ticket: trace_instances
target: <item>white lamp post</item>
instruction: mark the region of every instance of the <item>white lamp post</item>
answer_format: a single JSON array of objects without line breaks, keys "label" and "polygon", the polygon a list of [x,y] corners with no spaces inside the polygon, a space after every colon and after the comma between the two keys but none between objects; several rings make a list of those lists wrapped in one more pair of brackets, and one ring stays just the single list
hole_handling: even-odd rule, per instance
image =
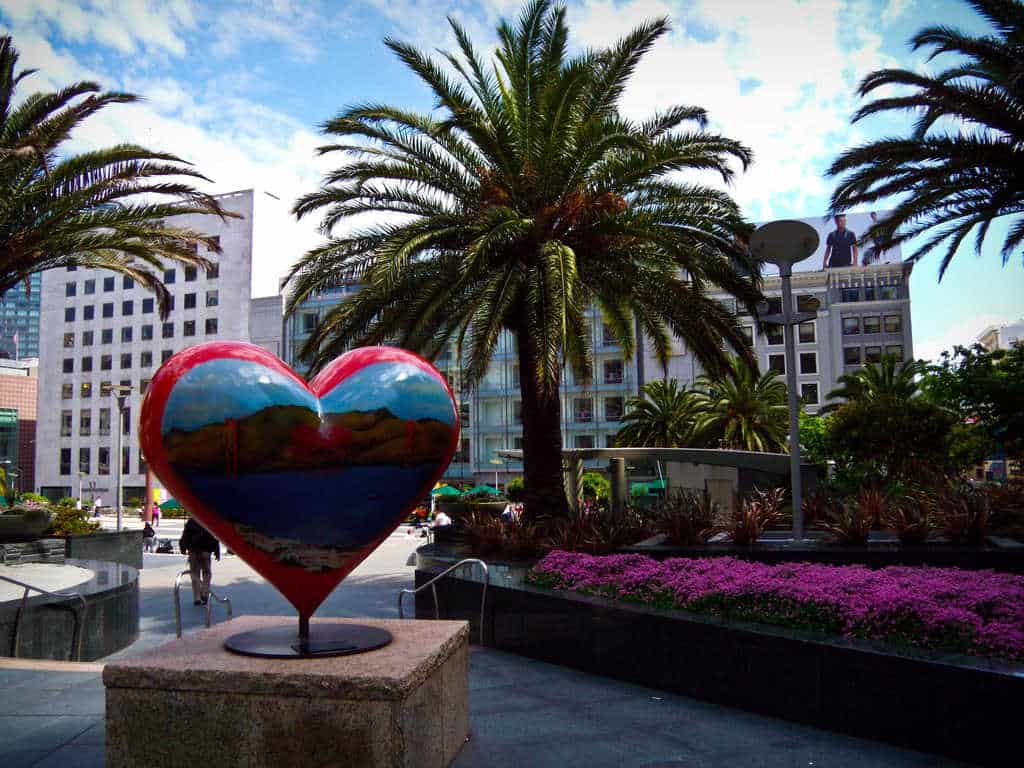
[{"label": "white lamp post", "polygon": [[815,229],[806,223],[793,220],[781,220],[762,225],[753,234],[750,241],[750,252],[757,258],[777,265],[781,279],[782,297],[782,315],[763,315],[762,321],[782,324],[784,328],[785,362],[790,426],[789,433],[790,463],[793,515],[792,537],[795,543],[803,539],[802,491],[800,469],[799,414],[796,371],[794,327],[801,322],[815,318],[816,312],[794,312],[791,284],[792,266],[812,255],[818,247],[819,237]]},{"label": "white lamp post", "polygon": [[113,385],[110,388],[110,394],[116,398],[118,415],[115,442],[116,446],[114,459],[116,463],[115,483],[116,531],[122,531],[122,439],[125,407],[132,390],[131,386]]}]

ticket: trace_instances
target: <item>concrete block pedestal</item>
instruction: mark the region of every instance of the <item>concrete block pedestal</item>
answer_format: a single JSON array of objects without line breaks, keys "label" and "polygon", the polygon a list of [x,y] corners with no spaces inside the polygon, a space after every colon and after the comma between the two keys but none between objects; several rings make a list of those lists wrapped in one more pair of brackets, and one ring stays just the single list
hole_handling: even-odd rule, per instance
[{"label": "concrete block pedestal", "polygon": [[[468,660],[468,624],[463,621],[433,621],[353,619],[354,623],[384,628],[395,637],[392,643],[373,652],[322,659],[267,659],[237,655],[224,649],[223,640],[230,635],[263,627],[298,623],[293,618],[248,616],[230,621],[105,667],[107,768],[125,768],[142,765],[157,768],[195,764],[278,768],[319,766],[431,768],[449,766],[467,737],[469,728]],[[323,622],[346,623],[338,618]]]}]

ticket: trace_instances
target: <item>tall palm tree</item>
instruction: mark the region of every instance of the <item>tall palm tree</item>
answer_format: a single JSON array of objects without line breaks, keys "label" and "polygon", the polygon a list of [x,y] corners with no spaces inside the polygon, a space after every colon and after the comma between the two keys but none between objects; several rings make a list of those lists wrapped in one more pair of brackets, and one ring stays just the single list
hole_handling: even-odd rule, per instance
[{"label": "tall palm tree", "polygon": [[763,452],[785,452],[788,432],[787,389],[774,370],[761,375],[756,365],[739,358],[733,358],[728,373],[705,375],[698,378],[697,402],[701,412],[697,422],[695,438],[712,447]]},{"label": "tall palm tree", "polygon": [[872,226],[865,236],[884,249],[928,232],[930,236],[910,255],[916,260],[941,247],[946,249],[939,266],[940,281],[961,243],[974,231],[974,248],[979,255],[992,222],[1005,216],[1009,227],[1000,252],[1004,266],[1014,254],[1024,253],[1024,7],[1020,0],[967,0],[994,27],[992,33],[976,37],[945,25],[924,28],[911,39],[912,49],[930,48],[929,60],[946,53],[958,57],[950,67],[931,76],[897,68],[871,72],[859,85],[862,97],[895,86],[910,92],[879,97],[861,107],[852,118],[854,122],[875,114],[907,109],[917,115],[913,130],[907,138],[886,138],[843,152],[828,170],[829,175],[844,175],[830,200],[833,213],[857,206],[872,205],[893,195],[905,195],[891,216]]},{"label": "tall palm tree", "polygon": [[[836,381],[841,385],[828,393],[827,400],[856,401],[876,401],[886,399],[896,403],[905,402],[916,396],[921,391],[917,377],[925,373],[928,366],[922,361],[911,361],[903,364],[893,355],[883,355],[878,364],[868,363],[853,373],[841,375]],[[822,414],[840,407],[841,402],[828,403],[821,410]]]},{"label": "tall palm tree", "polygon": [[[452,342],[465,361],[467,382],[478,381],[487,369],[500,333],[507,329],[517,340],[523,420],[525,503],[530,516],[568,515],[561,475],[560,377],[563,360],[583,374],[592,368],[585,311],[594,302],[628,356],[635,350],[634,319],[666,363],[674,332],[710,369],[724,364],[723,342],[742,353],[747,349],[733,317],[705,293],[710,284],[718,285],[750,307],[758,300],[757,269],[735,245],[749,229],[728,194],[679,179],[679,171],[713,171],[728,181],[752,156],[739,142],[705,131],[707,113],[698,107],[672,106],[639,123],[620,116],[616,103],[640,59],[670,27],[666,19],[645,22],[610,48],[569,55],[565,9],[547,0],[532,0],[515,26],[503,21],[498,28],[499,44],[493,69],[480,56],[463,27],[449,19],[460,53],[444,55],[447,67],[408,45],[388,38],[386,45],[429,87],[438,109],[428,115],[378,103],[351,107],[323,127],[337,140],[320,151],[343,153],[347,161],[294,206],[298,217],[322,210],[326,243],[305,255],[293,268],[289,313],[310,296],[357,275],[364,289],[328,314],[304,351],[316,368],[353,344],[392,342],[432,357]],[[366,213],[389,215],[345,235],[331,235],[336,224]]]},{"label": "tall palm tree", "polygon": [[641,395],[629,399],[615,441],[620,447],[661,447],[665,448],[684,447],[691,444],[695,423],[700,411],[695,393],[679,388],[677,379],[651,381],[642,387]]},{"label": "tall palm tree", "polygon": [[110,105],[136,102],[137,95],[102,91],[95,82],[78,82],[52,93],[16,94],[19,84],[36,70],[16,70],[19,55],[10,36],[0,36],[0,295],[38,271],[74,265],[111,270],[129,276],[156,295],[162,314],[166,314],[170,296],[162,281],[165,260],[206,268],[212,264],[197,253],[199,244],[216,253],[221,252],[217,240],[189,228],[165,226],[163,218],[183,214],[225,214],[215,199],[194,189],[186,179],[208,180],[178,157],[127,143],[73,155],[65,146],[85,120]]}]

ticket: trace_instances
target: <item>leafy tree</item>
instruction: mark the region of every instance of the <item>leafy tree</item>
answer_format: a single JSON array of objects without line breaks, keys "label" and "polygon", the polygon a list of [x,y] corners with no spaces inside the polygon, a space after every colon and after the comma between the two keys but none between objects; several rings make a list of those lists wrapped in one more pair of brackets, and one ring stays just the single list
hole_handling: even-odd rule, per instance
[{"label": "leafy tree", "polygon": [[582,477],[581,484],[582,495],[584,499],[589,499],[599,501],[606,501],[610,496],[610,481],[598,472],[585,472]]},{"label": "leafy tree", "polygon": [[912,132],[905,138],[884,138],[844,152],[829,168],[829,175],[843,175],[831,199],[831,210],[836,213],[858,206],[871,206],[894,195],[905,195],[891,217],[879,221],[864,235],[881,248],[889,248],[926,233],[930,235],[910,256],[916,260],[941,247],[945,249],[939,268],[940,281],[960,244],[974,231],[974,248],[979,255],[992,222],[1007,217],[1008,230],[1000,252],[1004,266],[1015,253],[1024,254],[1024,33],[1024,5],[1018,0],[967,0],[992,27],[992,32],[977,37],[947,26],[930,26],[919,31],[911,40],[912,49],[930,49],[929,61],[945,54],[955,57],[947,69],[925,74],[899,69],[885,69],[869,74],[860,84],[860,95],[883,93],[854,113],[854,123],[871,115],[907,110],[916,117]]},{"label": "leafy tree", "polygon": [[1002,446],[1008,456],[1021,460],[1024,455],[1024,347],[1016,344],[1011,350],[997,350],[990,352],[977,344],[970,348],[955,347],[953,353],[945,352],[940,363],[928,367],[922,382],[923,393],[931,401],[953,411],[963,426],[961,430],[963,440],[973,439],[975,457],[980,451],[984,459],[985,446],[977,444],[978,437],[963,432],[970,425],[983,431],[990,443],[988,447]]},{"label": "leafy tree", "polygon": [[803,412],[799,413],[799,424],[801,451],[801,460],[812,464],[823,465],[830,459],[835,458],[830,455],[829,444],[829,438],[832,418],[828,415],[813,414]]},{"label": "leafy tree", "polygon": [[[351,107],[323,126],[332,139],[321,153],[342,153],[346,162],[294,206],[298,217],[320,212],[328,242],[304,255],[291,271],[290,314],[309,297],[357,275],[363,290],[328,314],[302,353],[316,369],[350,346],[392,342],[432,358],[454,341],[469,383],[484,376],[502,331],[512,333],[517,343],[522,403],[526,514],[568,516],[561,471],[560,377],[564,361],[580,373],[592,367],[585,310],[595,303],[628,356],[635,350],[634,323],[651,338],[657,355],[667,363],[673,333],[683,339],[706,368],[719,369],[726,361],[722,343],[750,356],[733,316],[705,294],[707,285],[719,286],[753,310],[759,297],[756,266],[737,245],[750,230],[728,194],[680,179],[682,171],[712,171],[726,181],[751,161],[751,152],[738,142],[706,131],[706,111],[694,106],[669,106],[640,123],[622,117],[616,104],[641,58],[670,27],[664,18],[643,23],[609,48],[569,53],[565,8],[546,0],[532,0],[516,24],[500,23],[494,66],[484,61],[464,28],[449,18],[459,49],[441,63],[409,45],[389,38],[385,43],[426,85],[437,102],[433,113],[419,113],[377,102]],[[337,225],[368,213],[388,216],[342,235],[333,233]]]},{"label": "leafy tree", "polygon": [[696,394],[700,412],[696,426],[696,438],[712,447],[764,452],[786,452],[788,432],[788,411],[786,386],[775,371],[769,371],[762,375],[756,367],[739,358],[732,358],[729,375],[705,375],[698,378],[697,385],[703,391]]},{"label": "leafy tree", "polygon": [[[894,356],[884,354],[878,364],[868,363],[853,373],[840,376],[836,381],[841,385],[827,394],[827,400],[864,401],[889,400],[896,402],[906,402],[920,393],[918,378],[926,369],[926,364],[921,361],[911,361],[903,364]],[[834,410],[838,407],[838,403],[829,403],[820,410],[824,413]]]},{"label": "leafy tree", "polygon": [[620,447],[655,447],[672,448],[692,445],[694,428],[700,407],[695,393],[680,388],[676,379],[650,381],[642,387],[640,396],[629,398],[615,442]]},{"label": "leafy tree", "polygon": [[36,70],[17,70],[18,53],[10,36],[0,36],[0,295],[38,271],[76,265],[91,268],[103,268],[124,274],[155,294],[162,314],[166,314],[170,296],[162,281],[165,260],[200,267],[212,265],[197,253],[197,246],[220,253],[216,239],[185,227],[167,227],[164,218],[184,214],[226,214],[215,199],[200,192],[184,180],[206,178],[177,156],[128,144],[73,154],[64,145],[88,118],[110,105],[136,102],[138,97],[129,93],[103,92],[95,82],[78,82],[52,93],[19,94],[18,86]]}]

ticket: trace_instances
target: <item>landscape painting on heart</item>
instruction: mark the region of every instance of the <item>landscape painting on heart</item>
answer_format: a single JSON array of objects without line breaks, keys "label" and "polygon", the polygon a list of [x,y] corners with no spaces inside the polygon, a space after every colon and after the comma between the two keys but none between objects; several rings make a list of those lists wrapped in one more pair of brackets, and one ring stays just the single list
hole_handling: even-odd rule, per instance
[{"label": "landscape painting on heart", "polygon": [[302,589],[316,583],[320,592],[335,585],[370,552],[428,492],[450,461],[458,436],[458,417],[453,399],[442,376],[428,362],[401,349],[365,348],[341,356],[308,385],[271,354],[247,344],[216,343],[195,347],[174,357],[157,373],[143,409],[144,447],[162,481],[219,537],[277,585],[293,603],[307,602]]}]

